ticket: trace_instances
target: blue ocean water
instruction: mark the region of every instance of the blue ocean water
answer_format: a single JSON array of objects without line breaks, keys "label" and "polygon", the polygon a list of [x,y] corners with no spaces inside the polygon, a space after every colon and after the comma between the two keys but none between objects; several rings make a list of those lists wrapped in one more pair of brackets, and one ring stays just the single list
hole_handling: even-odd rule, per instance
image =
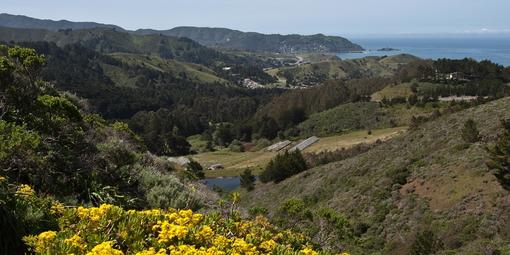
[{"label": "blue ocean water", "polygon": [[[355,38],[350,40],[362,46],[367,51],[360,53],[346,53],[338,54],[339,58],[346,59],[360,58],[368,56],[379,56],[400,54],[405,53],[414,55],[421,58],[428,59],[448,58],[453,59],[472,58],[479,61],[484,60],[490,60],[501,65],[510,66],[510,37],[470,37],[448,38],[414,38],[408,37],[404,38],[390,37],[385,38]],[[382,48],[391,48],[398,49],[401,51],[376,51]]]}]

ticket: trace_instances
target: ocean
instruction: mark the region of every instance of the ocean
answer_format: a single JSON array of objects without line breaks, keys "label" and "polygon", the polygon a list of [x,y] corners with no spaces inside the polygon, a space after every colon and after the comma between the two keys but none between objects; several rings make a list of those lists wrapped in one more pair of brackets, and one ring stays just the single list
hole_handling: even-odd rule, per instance
[{"label": "ocean", "polygon": [[[510,66],[510,37],[470,37],[448,38],[413,38],[409,37],[405,38],[389,37],[385,38],[350,38],[351,41],[362,46],[367,51],[359,53],[346,53],[336,54],[343,59],[349,59],[360,58],[368,56],[376,56],[393,55],[405,53],[426,59],[433,59],[444,58],[455,59],[472,58],[479,61],[484,60],[489,60],[495,63],[506,66]],[[401,51],[376,51],[382,48],[391,48],[398,49]]]}]

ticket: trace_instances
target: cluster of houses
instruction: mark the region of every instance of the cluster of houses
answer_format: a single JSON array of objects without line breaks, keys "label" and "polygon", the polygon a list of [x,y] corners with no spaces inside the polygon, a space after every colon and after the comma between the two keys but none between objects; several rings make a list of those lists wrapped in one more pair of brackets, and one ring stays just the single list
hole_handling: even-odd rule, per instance
[{"label": "cluster of houses", "polygon": [[242,80],[241,83],[242,86],[250,89],[263,88],[264,88],[264,86],[249,78],[246,78]]}]

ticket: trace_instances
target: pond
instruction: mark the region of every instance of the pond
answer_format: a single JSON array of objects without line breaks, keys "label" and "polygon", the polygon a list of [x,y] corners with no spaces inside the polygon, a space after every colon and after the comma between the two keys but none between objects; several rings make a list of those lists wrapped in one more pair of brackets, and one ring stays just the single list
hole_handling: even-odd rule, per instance
[{"label": "pond", "polygon": [[[225,191],[230,192],[236,189],[240,186],[240,178],[239,176],[236,176],[232,177],[227,177],[209,178],[203,179],[202,182],[211,189],[216,186],[221,188]],[[258,177],[255,178],[258,179]]]},{"label": "pond", "polygon": [[240,178],[239,176],[236,176],[232,177],[225,177],[211,178],[207,178],[202,180],[203,183],[210,188],[212,188],[216,186],[219,187],[228,192],[232,191],[236,189],[240,186]]}]

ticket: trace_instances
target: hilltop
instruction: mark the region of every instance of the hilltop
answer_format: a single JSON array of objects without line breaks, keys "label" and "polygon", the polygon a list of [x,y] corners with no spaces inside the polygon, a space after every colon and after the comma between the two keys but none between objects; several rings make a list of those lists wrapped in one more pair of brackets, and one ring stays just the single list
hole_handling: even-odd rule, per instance
[{"label": "hilltop", "polygon": [[253,32],[245,32],[224,28],[194,27],[177,27],[172,29],[163,31],[147,29],[141,29],[134,32],[141,34],[161,34],[180,37],[187,37],[204,45],[239,50],[272,52],[285,53],[312,52],[333,52],[337,53],[341,52],[362,51],[362,47],[342,37],[336,36],[327,36],[322,34],[308,35],[300,35],[294,34],[290,35],[270,34],[265,34]]},{"label": "hilltop", "polygon": [[[346,235],[333,237],[336,243],[349,242],[347,248],[355,254],[367,254],[380,251],[384,254],[409,254],[412,245],[419,241],[439,245],[435,248],[441,254],[452,254],[479,254],[507,247],[510,223],[506,212],[510,203],[510,196],[498,183],[493,175],[488,172],[484,162],[489,158],[485,149],[502,129],[498,124],[500,119],[510,118],[510,98],[505,98],[456,113],[440,117],[400,136],[379,145],[367,152],[352,158],[311,169],[277,184],[259,184],[254,191],[244,194],[243,204],[248,208],[256,206],[269,209],[269,213],[287,225],[300,220],[277,218],[281,213],[301,204],[305,208],[300,209],[306,216],[306,211],[329,208],[344,215],[353,236]],[[482,141],[466,146],[461,137],[461,128],[468,119],[473,119],[481,132]],[[332,244],[325,239],[319,239],[325,247]],[[329,229],[326,225],[320,229]],[[323,236],[327,233],[319,232]]]},{"label": "hilltop", "polygon": [[13,15],[5,13],[0,13],[0,26],[6,27],[17,28],[22,28],[45,29],[50,30],[73,29],[79,29],[102,28],[111,28],[119,30],[125,30],[117,25],[104,24],[93,22],[74,22],[66,20],[61,20],[57,21],[46,19],[45,20],[29,17],[22,15]]},{"label": "hilltop", "polygon": [[178,27],[167,30],[141,29],[134,31],[125,30],[119,26],[92,22],[74,22],[65,20],[55,21],[38,19],[20,15],[13,15],[4,13],[0,15],[0,27],[32,29],[39,29],[55,31],[62,30],[79,30],[84,29],[107,28],[139,35],[162,35],[188,38],[206,46],[211,46],[229,49],[262,52],[292,53],[303,52],[342,52],[363,51],[362,47],[342,37],[336,36],[327,36],[322,34],[308,35],[302,35],[294,34],[290,35],[270,34],[265,34],[253,32],[243,32],[226,28],[188,27]]}]

